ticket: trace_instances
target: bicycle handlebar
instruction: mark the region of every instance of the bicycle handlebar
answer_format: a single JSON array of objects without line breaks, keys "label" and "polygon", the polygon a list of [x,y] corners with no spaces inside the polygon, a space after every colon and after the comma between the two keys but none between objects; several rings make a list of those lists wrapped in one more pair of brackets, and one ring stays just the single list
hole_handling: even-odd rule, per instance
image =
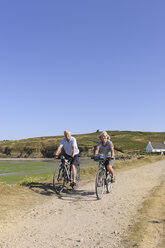
[{"label": "bicycle handlebar", "polygon": [[91,156],[91,159],[94,159],[96,161],[103,161],[110,160],[114,160],[114,158],[108,157],[104,157],[106,156],[102,157],[100,155],[100,157],[96,155]]},{"label": "bicycle handlebar", "polygon": [[55,156],[55,159],[63,161],[61,160],[64,160],[71,161],[72,159],[72,157],[66,158],[64,158],[66,157],[62,155],[60,156]]}]

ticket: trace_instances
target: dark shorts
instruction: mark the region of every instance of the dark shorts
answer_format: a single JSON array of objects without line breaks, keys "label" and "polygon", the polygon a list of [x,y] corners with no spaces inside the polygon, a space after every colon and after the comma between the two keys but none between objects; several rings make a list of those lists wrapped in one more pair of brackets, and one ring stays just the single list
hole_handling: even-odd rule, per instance
[{"label": "dark shorts", "polygon": [[109,160],[111,161],[107,160],[106,159],[105,164],[106,168],[109,164],[113,169],[113,166],[115,162],[115,160]]},{"label": "dark shorts", "polygon": [[71,159],[71,165],[75,165],[75,167],[78,167],[79,165],[79,154],[75,155],[73,158],[69,155],[65,153],[64,155],[66,159]]}]

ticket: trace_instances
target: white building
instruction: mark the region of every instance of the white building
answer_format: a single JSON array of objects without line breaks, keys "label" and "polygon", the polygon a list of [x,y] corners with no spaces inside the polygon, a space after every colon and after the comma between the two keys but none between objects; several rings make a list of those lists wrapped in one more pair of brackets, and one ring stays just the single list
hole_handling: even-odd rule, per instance
[{"label": "white building", "polygon": [[150,142],[149,140],[147,147],[146,148],[146,152],[151,153],[149,152],[153,152],[163,154],[165,153],[165,142],[159,143],[161,142]]}]

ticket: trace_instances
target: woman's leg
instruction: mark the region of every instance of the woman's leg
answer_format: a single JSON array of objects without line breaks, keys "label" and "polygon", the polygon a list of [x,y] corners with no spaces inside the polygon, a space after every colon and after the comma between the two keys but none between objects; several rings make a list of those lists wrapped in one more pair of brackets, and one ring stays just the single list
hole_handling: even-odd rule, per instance
[{"label": "woman's leg", "polygon": [[111,165],[107,165],[107,168],[110,173],[111,173],[113,179],[114,177],[114,171]]}]

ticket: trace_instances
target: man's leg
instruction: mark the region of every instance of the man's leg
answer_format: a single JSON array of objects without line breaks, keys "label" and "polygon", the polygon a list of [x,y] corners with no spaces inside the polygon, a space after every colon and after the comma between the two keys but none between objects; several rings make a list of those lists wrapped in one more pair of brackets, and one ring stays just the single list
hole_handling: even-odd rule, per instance
[{"label": "man's leg", "polygon": [[77,155],[75,155],[71,163],[72,168],[71,166],[72,170],[73,180],[73,182],[76,183],[77,169],[77,167],[79,163],[79,156]]},{"label": "man's leg", "polygon": [[76,183],[76,167],[73,163],[71,166],[73,179],[73,182]]}]

